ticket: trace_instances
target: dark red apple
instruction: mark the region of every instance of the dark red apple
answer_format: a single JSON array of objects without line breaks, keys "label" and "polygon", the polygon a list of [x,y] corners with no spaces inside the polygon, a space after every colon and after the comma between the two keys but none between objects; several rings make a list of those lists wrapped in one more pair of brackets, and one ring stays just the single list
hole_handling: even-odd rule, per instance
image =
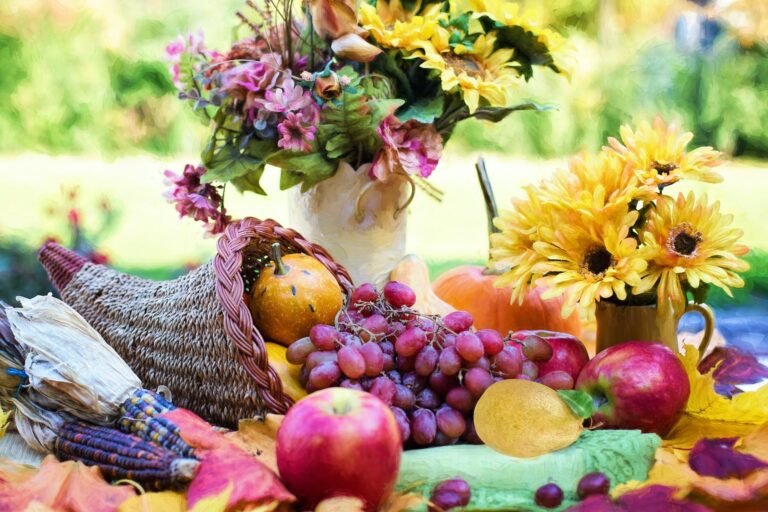
[{"label": "dark red apple", "polygon": [[687,402],[690,392],[690,383],[681,361],[673,351],[662,344],[642,341],[631,341],[611,347],[597,354],[583,369],[576,383],[576,389],[589,393],[595,401],[597,408],[592,417],[593,421],[611,428],[638,429],[663,435],[669,431],[679,418]]},{"label": "dark red apple", "polygon": [[312,393],[291,407],[282,422],[277,435],[277,463],[282,481],[300,500],[307,509],[313,509],[321,500],[339,496],[356,497],[363,501],[367,510],[376,510],[379,505],[393,490],[397,477],[402,450],[401,434],[394,415],[384,403],[369,393],[337,387]]},{"label": "dark red apple", "polygon": [[577,338],[569,334],[542,330],[526,330],[514,332],[510,339],[521,343],[526,337],[534,335],[542,338],[552,347],[553,355],[548,361],[540,361],[536,363],[539,369],[539,378],[553,371],[563,371],[571,375],[575,383],[584,365],[589,361],[589,355],[583,343]]}]

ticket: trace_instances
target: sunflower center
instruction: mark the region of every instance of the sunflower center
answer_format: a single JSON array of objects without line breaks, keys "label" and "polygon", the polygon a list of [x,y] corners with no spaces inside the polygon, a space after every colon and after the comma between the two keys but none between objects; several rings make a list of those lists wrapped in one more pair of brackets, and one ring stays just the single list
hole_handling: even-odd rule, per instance
[{"label": "sunflower center", "polygon": [[654,160],[650,166],[660,174],[668,174],[677,169],[679,165],[672,163],[663,164],[655,161]]},{"label": "sunflower center", "polygon": [[668,242],[668,246],[671,251],[683,256],[689,256],[693,255],[702,239],[702,235],[693,229],[693,227],[687,224],[682,224],[673,230]]},{"label": "sunflower center", "polygon": [[603,247],[595,246],[586,253],[583,263],[583,267],[589,272],[595,276],[601,275],[610,268],[613,263],[613,256]]},{"label": "sunflower center", "polygon": [[480,76],[482,73],[482,67],[476,60],[469,56],[464,56],[450,55],[443,56],[448,65],[455,70],[463,72],[470,76]]}]

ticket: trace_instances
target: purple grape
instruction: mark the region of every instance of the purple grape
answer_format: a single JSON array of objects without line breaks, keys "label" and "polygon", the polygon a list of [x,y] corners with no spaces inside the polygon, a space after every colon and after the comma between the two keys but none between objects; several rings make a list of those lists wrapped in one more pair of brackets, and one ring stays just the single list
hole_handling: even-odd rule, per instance
[{"label": "purple grape", "polygon": [[350,333],[346,332],[341,334],[340,339],[340,344],[343,346],[358,346],[358,347],[362,346],[362,340],[357,335]]},{"label": "purple grape", "polygon": [[334,350],[340,341],[340,334],[336,328],[332,326],[323,324],[318,324],[313,326],[310,330],[309,336],[313,344],[320,350]]},{"label": "purple grape", "polygon": [[392,405],[392,404],[396,389],[395,383],[385,376],[381,376],[373,379],[369,392],[378,398],[388,405]]},{"label": "purple grape", "polygon": [[422,446],[427,446],[432,444],[435,438],[437,431],[436,419],[434,414],[431,410],[425,409],[417,409],[412,413],[411,430],[411,435],[415,443]]},{"label": "purple grape", "polygon": [[334,349],[329,351],[316,351],[311,353],[307,358],[305,365],[308,369],[310,371],[320,364],[328,362],[337,362],[337,353]]},{"label": "purple grape", "polygon": [[427,345],[416,355],[414,367],[416,373],[422,376],[429,376],[435,369],[439,355],[437,350],[432,345]]},{"label": "purple grape", "polygon": [[535,495],[535,504],[544,508],[554,508],[559,507],[563,500],[564,496],[562,489],[557,485],[553,483],[549,483],[537,488]]},{"label": "purple grape", "polygon": [[473,419],[471,416],[466,419],[466,429],[461,439],[470,444],[483,444],[475,428]]},{"label": "purple grape", "polygon": [[374,379],[368,377],[364,377],[358,380],[365,391],[370,391],[370,389]]},{"label": "purple grape", "polygon": [[376,286],[370,283],[364,283],[353,290],[350,299],[350,304],[356,304],[360,302],[375,302],[378,298],[379,295]]},{"label": "purple grape", "polygon": [[436,413],[436,420],[439,431],[452,438],[457,438],[461,436],[466,429],[466,424],[464,416],[457,410],[447,406],[438,409]]},{"label": "purple grape", "polygon": [[443,336],[442,335],[441,342],[442,346],[444,349],[455,345],[456,335],[451,333],[448,333]]},{"label": "purple grape", "polygon": [[[348,307],[346,310],[346,314],[343,320],[356,326],[358,324],[365,318],[365,314],[359,310],[354,307]],[[347,331],[350,327],[344,326],[343,330]],[[369,314],[373,311],[368,307],[367,311]]]},{"label": "purple grape", "polygon": [[299,383],[300,383],[302,387],[306,388],[308,381],[310,371],[306,366],[302,366],[299,372]]},{"label": "purple grape", "polygon": [[410,421],[407,416],[406,412],[394,405],[391,409],[394,415],[401,434],[403,445],[410,439],[411,434]]},{"label": "purple grape", "polygon": [[438,358],[438,365],[441,372],[446,375],[456,375],[460,370],[462,366],[462,360],[455,348],[455,346],[451,346],[443,349]]},{"label": "purple grape", "polygon": [[457,375],[448,376],[438,371],[429,376],[429,385],[433,391],[441,397],[445,397],[450,390],[460,385],[460,383]]},{"label": "purple grape", "polygon": [[397,338],[395,342],[395,350],[398,356],[408,357],[415,356],[426,344],[426,335],[423,330],[417,327],[407,329],[401,334]]},{"label": "purple grape", "polygon": [[406,330],[405,324],[396,321],[390,323],[387,331],[385,336],[389,339],[395,339],[402,333]]},{"label": "purple grape", "polygon": [[419,375],[412,371],[403,375],[402,380],[402,384],[410,389],[416,393],[422,391],[427,385],[428,379]]},{"label": "purple grape", "polygon": [[464,331],[457,335],[455,345],[456,350],[462,359],[470,363],[473,363],[480,359],[484,354],[484,348],[482,343],[477,335],[468,331]]},{"label": "purple grape", "polygon": [[[538,367],[536,363],[532,361],[527,360],[522,363],[521,375],[527,376],[531,380],[535,380],[538,376],[539,371]],[[520,375],[517,376],[520,378]]]},{"label": "purple grape", "polygon": [[431,503],[433,503],[435,507],[430,507],[430,512],[438,511],[442,512],[465,506],[464,500],[457,494],[453,492],[448,491],[444,492],[434,493],[431,498]]},{"label": "purple grape", "polygon": [[401,384],[402,382],[402,376],[399,371],[395,370],[391,370],[386,372],[386,376],[390,378],[396,384]]},{"label": "purple grape", "polygon": [[567,372],[563,371],[553,371],[539,378],[541,383],[555,390],[568,390],[573,389],[574,385],[573,377]]},{"label": "purple grape", "polygon": [[360,391],[364,391],[362,384],[357,380],[345,379],[340,383],[340,387],[344,388],[357,390]]},{"label": "purple grape", "polygon": [[309,337],[305,337],[294,342],[286,349],[286,358],[289,363],[294,364],[304,364],[308,356],[318,348],[312,343]]},{"label": "purple grape", "polygon": [[365,360],[359,348],[356,346],[349,345],[341,348],[338,352],[338,365],[345,376],[351,379],[358,379],[365,374],[366,366]]},{"label": "purple grape", "polygon": [[396,384],[396,388],[393,400],[393,405],[406,411],[412,410],[416,401],[416,395],[411,389],[401,384]]},{"label": "purple grape", "polygon": [[494,357],[492,366],[499,375],[505,378],[514,378],[518,376],[522,369],[523,360],[521,352],[517,348],[508,345]]},{"label": "purple grape", "polygon": [[471,314],[465,311],[455,311],[442,318],[445,327],[457,334],[468,330],[473,324],[474,320]]},{"label": "purple grape", "polygon": [[603,495],[608,494],[610,487],[610,481],[606,475],[600,472],[593,472],[585,475],[581,478],[577,486],[577,493],[580,499],[582,500],[591,495]]},{"label": "purple grape", "polygon": [[404,374],[413,371],[415,366],[415,357],[398,356],[395,360],[395,365],[398,371]]},{"label": "purple grape", "polygon": [[387,355],[394,356],[395,354],[394,344],[392,342],[388,341],[382,341],[379,345],[380,348],[385,355]]},{"label": "purple grape", "polygon": [[393,356],[388,354],[384,354],[383,357],[383,371],[389,372],[390,371],[394,370],[396,367],[395,361]]},{"label": "purple grape", "polygon": [[441,402],[439,397],[433,390],[429,388],[425,388],[419,392],[416,396],[416,405],[421,408],[430,409],[434,410],[438,408]]},{"label": "purple grape", "polygon": [[465,373],[463,382],[465,386],[475,398],[479,398],[487,388],[493,384],[493,379],[489,372],[481,368],[471,368]]},{"label": "purple grape", "polygon": [[467,482],[460,478],[455,478],[439,483],[433,488],[430,499],[433,504],[441,510],[445,511],[459,507],[466,507],[469,503],[471,499],[471,491]]},{"label": "purple grape", "polygon": [[472,411],[475,405],[475,400],[471,393],[465,387],[455,387],[447,393],[445,400],[446,403],[453,408],[467,415]]},{"label": "purple grape", "polygon": [[381,374],[384,368],[384,355],[377,343],[373,342],[369,342],[364,344],[360,350],[360,352],[364,360],[364,371],[366,376],[372,377]]},{"label": "purple grape", "polygon": [[384,287],[383,294],[386,301],[395,308],[410,307],[414,305],[416,301],[416,296],[413,290],[405,284],[395,281],[389,281]]},{"label": "purple grape", "polygon": [[545,362],[552,358],[553,352],[551,345],[542,337],[534,335],[530,335],[523,339],[522,344],[522,349],[523,353],[528,360],[535,362]]},{"label": "purple grape", "polygon": [[493,329],[481,329],[476,332],[476,334],[481,341],[486,355],[493,356],[501,352],[504,347],[504,342],[500,333]]},{"label": "purple grape", "polygon": [[454,478],[452,479],[446,480],[439,483],[434,487],[433,492],[453,492],[469,501],[471,497],[471,490],[467,481],[462,478]]},{"label": "purple grape", "polygon": [[469,364],[468,368],[472,368],[476,367],[484,369],[488,371],[492,370],[491,369],[491,365],[490,361],[488,357],[484,355],[479,359],[476,362]]},{"label": "purple grape", "polygon": [[452,438],[448,436],[442,432],[438,430],[432,445],[437,446],[447,446],[457,444],[460,438]]},{"label": "purple grape", "polygon": [[361,322],[360,326],[363,329],[360,334],[361,339],[366,342],[373,341],[380,339],[387,333],[389,326],[385,317],[380,314],[373,314]]},{"label": "purple grape", "polygon": [[335,362],[327,362],[318,365],[310,371],[308,383],[317,389],[324,389],[335,385],[339,380],[341,376],[341,372],[337,363]]}]

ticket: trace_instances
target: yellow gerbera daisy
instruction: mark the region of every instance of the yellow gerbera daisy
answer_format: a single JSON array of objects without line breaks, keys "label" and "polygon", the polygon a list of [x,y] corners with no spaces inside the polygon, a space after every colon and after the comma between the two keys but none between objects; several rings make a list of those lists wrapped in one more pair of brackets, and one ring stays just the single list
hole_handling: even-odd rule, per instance
[{"label": "yellow gerbera daisy", "polygon": [[627,164],[617,155],[611,152],[602,152],[596,155],[583,153],[571,159],[567,170],[557,171],[549,182],[543,183],[540,189],[544,202],[557,204],[562,207],[572,209],[598,222],[614,217],[621,212],[626,212],[632,201],[651,201],[659,195],[653,187],[641,184],[632,167]]},{"label": "yellow gerbera daisy", "polygon": [[422,67],[439,71],[443,90],[448,91],[458,89],[471,114],[476,111],[482,98],[492,107],[510,107],[512,102],[512,88],[521,83],[521,78],[512,61],[513,49],[501,49],[494,51],[494,42],[492,36],[480,35],[476,41],[472,52],[458,54],[451,52],[441,53],[431,42],[422,45],[423,53],[420,57],[424,60]]},{"label": "yellow gerbera daisy", "polygon": [[556,223],[552,229],[542,231],[542,240],[534,243],[534,250],[547,258],[545,262],[537,263],[533,269],[532,273],[544,275],[538,282],[549,288],[542,297],[546,299],[563,294],[566,298],[561,315],[568,317],[578,305],[583,315],[592,315],[596,301],[613,297],[624,301],[627,297],[627,287],[638,286],[647,267],[644,250],[638,248],[637,240],[629,236],[629,231],[638,219],[638,211],[633,211],[602,222],[597,222],[581,216],[571,217]]},{"label": "yellow gerbera daisy", "polygon": [[714,183],[722,181],[722,177],[710,169],[720,164],[721,153],[710,147],[701,147],[686,153],[686,147],[693,138],[692,132],[682,133],[675,124],[666,125],[661,118],[656,118],[652,127],[648,122],[643,122],[635,132],[629,126],[621,126],[621,141],[609,137],[610,148],[603,148],[608,151],[615,151],[628,163],[633,165],[642,183],[663,187],[672,184],[683,178],[687,178],[705,182]]},{"label": "yellow gerbera daisy", "polygon": [[738,288],[743,287],[745,281],[736,273],[746,271],[749,267],[748,263],[739,258],[749,252],[747,247],[737,243],[744,232],[732,226],[733,215],[721,215],[719,201],[709,206],[705,195],[698,201],[692,192],[686,197],[682,193],[675,199],[665,196],[659,199],[654,210],[650,212],[640,235],[644,244],[651,252],[648,274],[634,290],[636,294],[645,293],[657,285],[657,297],[660,308],[674,307],[677,314],[684,310],[686,302],[683,283],[697,289],[702,282],[717,286],[731,296],[730,287]]},{"label": "yellow gerbera daisy", "polygon": [[358,16],[361,26],[382,46],[412,51],[420,48],[427,42],[442,46],[447,44],[449,35],[446,29],[439,25],[439,21],[446,16],[439,12],[439,4],[434,5],[421,15],[414,15],[402,9],[393,9],[393,3],[378,2],[376,7],[363,2],[359,9]]}]

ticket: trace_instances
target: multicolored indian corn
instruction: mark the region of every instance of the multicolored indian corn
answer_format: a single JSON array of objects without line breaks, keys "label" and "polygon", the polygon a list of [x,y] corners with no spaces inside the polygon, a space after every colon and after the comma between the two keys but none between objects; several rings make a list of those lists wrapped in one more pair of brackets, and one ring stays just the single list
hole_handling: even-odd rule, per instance
[{"label": "multicolored indian corn", "polygon": [[97,465],[107,480],[129,480],[137,482],[148,490],[162,490],[181,486],[191,481],[199,464],[199,460],[183,457],[164,447],[112,428],[94,425],[82,422],[69,422],[60,427],[54,447],[55,454],[61,460],[76,460],[88,465]]},{"label": "multicolored indian corn", "polygon": [[118,428],[123,432],[135,435],[146,441],[156,443],[184,457],[194,457],[194,450],[181,437],[178,427],[168,420],[159,416],[172,410],[176,407],[159,394],[146,389],[139,389],[121,405],[121,416],[117,424]]}]

